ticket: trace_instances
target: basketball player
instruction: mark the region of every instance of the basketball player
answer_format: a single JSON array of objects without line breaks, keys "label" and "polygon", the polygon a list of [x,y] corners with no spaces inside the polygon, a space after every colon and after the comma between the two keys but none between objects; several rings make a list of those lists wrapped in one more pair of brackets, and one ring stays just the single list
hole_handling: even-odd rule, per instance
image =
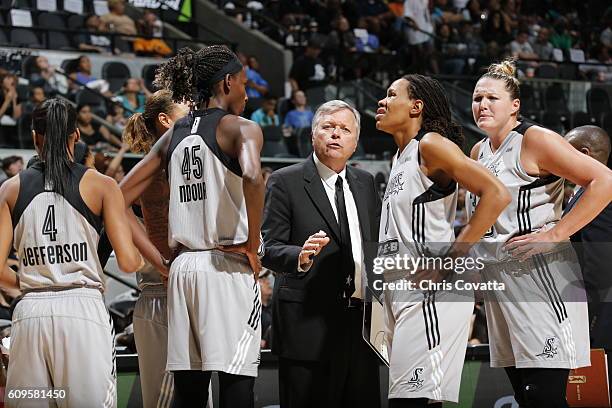
[{"label": "basketball player", "polygon": [[[49,99],[33,112],[33,139],[41,161],[4,183],[0,191],[0,270],[4,267],[12,240],[20,258],[18,286],[26,294],[14,310],[5,403],[11,407],[56,405],[62,407],[78,407],[85,406],[116,407],[116,383],[113,326],[103,301],[104,286],[101,267],[96,252],[100,232],[103,222],[116,254],[119,266],[124,272],[133,272],[141,266],[142,260],[132,242],[120,191],[114,180],[73,162],[74,147],[80,136],[76,123],[76,110],[64,100]],[[10,392],[29,389],[66,391],[54,401],[48,397],[32,399],[10,397]]]},{"label": "basketball player", "polygon": [[[379,256],[394,256],[398,254],[419,257],[425,254],[454,257],[463,255],[470,243],[475,243],[493,223],[510,199],[507,191],[486,169],[464,155],[460,148],[463,139],[460,127],[451,121],[451,114],[443,88],[436,80],[420,75],[408,75],[393,82],[388,89],[386,98],[379,101],[376,119],[377,128],[392,135],[399,149],[391,171],[383,202],[379,235]],[[410,293],[395,291],[384,292],[386,331],[390,361],[389,382],[389,404],[390,408],[407,407],[426,407],[429,400],[457,402],[462,369],[468,340],[469,324],[473,309],[473,293],[467,291],[459,296],[428,290],[415,290]],[[455,242],[453,226],[458,192],[457,182],[481,198],[475,217],[467,224]]]},{"label": "basketball player", "polygon": [[[488,263],[483,272],[484,279],[504,282],[507,294],[495,293],[485,298],[492,367],[504,367],[513,386],[516,400],[521,407],[566,407],[566,383],[570,369],[590,365],[587,303],[583,288],[572,283],[581,280],[579,266],[567,238],[588,224],[612,199],[612,174],[604,165],[577,151],[559,135],[550,130],[523,122],[519,117],[520,103],[519,84],[515,76],[516,66],[510,61],[492,65],[477,83],[473,93],[472,108],[475,122],[488,136],[473,147],[471,156],[490,170],[510,191],[513,200],[482,239],[483,244],[473,247]],[[563,177],[584,188],[584,195],[578,204],[561,219],[561,208],[563,197]],[[472,211],[477,200],[471,193],[467,196],[468,214]]]},{"label": "basketball player", "polygon": [[[162,274],[150,264],[137,274],[139,287],[141,292],[135,307],[133,319],[135,340],[138,353],[140,377],[143,400],[144,408],[167,407],[171,403],[174,386],[172,375],[165,370],[168,338],[167,321],[167,292],[162,280]],[[156,91],[147,101],[143,113],[136,113],[130,117],[123,134],[123,141],[129,145],[132,152],[148,153],[154,144],[173,124],[176,120],[186,115],[189,109],[184,105],[174,103],[170,92],[166,90]],[[168,182],[162,169],[159,169],[153,180],[140,198],[140,202],[147,234],[164,259],[170,259],[171,254],[168,244],[168,209],[169,191]],[[140,242],[135,242],[138,248]]]},{"label": "basketball player", "polygon": [[[211,372],[219,371],[221,407],[252,407],[254,378],[257,374],[261,333],[260,318],[261,306],[259,288],[255,278],[261,267],[258,256],[264,188],[260,167],[261,129],[253,122],[239,117],[246,104],[246,77],[244,69],[234,54],[224,46],[210,46],[195,52],[186,47],[159,68],[157,80],[158,86],[171,90],[175,101],[185,101],[200,109],[177,121],[121,184],[127,204],[132,203],[149,187],[160,168],[167,168],[170,191],[168,222],[169,247],[178,255],[170,268],[168,296],[168,348],[167,369],[174,372],[175,390],[173,405],[177,407],[202,406],[206,403]],[[165,261],[152,244],[143,254],[157,266]]]}]

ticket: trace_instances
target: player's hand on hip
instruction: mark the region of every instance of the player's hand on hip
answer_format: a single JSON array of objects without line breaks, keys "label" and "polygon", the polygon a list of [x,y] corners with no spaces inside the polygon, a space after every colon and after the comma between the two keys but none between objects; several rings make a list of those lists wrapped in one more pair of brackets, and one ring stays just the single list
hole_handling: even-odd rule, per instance
[{"label": "player's hand on hip", "polygon": [[302,268],[309,266],[313,262],[313,258],[318,255],[323,248],[330,242],[330,239],[324,231],[320,231],[308,237],[303,245],[302,249],[299,254],[299,263]]},{"label": "player's hand on hip", "polygon": [[253,271],[255,278],[257,279],[261,270],[262,266],[261,261],[258,255],[258,246],[251,245],[248,241],[241,244],[222,246],[218,246],[217,249],[226,252],[241,254],[246,255],[249,262],[250,266]]},{"label": "player's hand on hip", "polygon": [[504,246],[504,249],[508,251],[513,258],[521,261],[525,261],[535,255],[547,253],[553,251],[559,241],[559,238],[555,236],[552,230],[543,230],[511,238]]}]

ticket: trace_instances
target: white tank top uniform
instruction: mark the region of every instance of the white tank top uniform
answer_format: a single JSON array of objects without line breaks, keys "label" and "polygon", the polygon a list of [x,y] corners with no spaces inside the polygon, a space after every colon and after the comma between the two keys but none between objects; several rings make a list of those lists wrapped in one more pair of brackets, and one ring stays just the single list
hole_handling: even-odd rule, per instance
[{"label": "white tank top uniform", "polygon": [[[385,333],[390,364],[389,398],[428,398],[432,400],[458,401],[460,381],[468,338],[469,320],[473,310],[473,292],[457,294],[451,291],[417,290],[386,290],[383,294],[385,313]],[[432,257],[444,255],[454,240],[453,224],[457,199],[457,186],[454,182],[446,187],[438,186],[422,172],[420,165],[419,142],[426,132],[421,132],[398,154],[392,167],[382,206],[381,223],[379,231],[379,257],[394,257],[398,255],[416,259],[428,256]],[[400,276],[404,271],[399,267],[384,272],[386,276]],[[391,278],[396,282],[402,282],[403,278]]]},{"label": "white tank top uniform", "polygon": [[[20,260],[19,271],[21,289],[25,294],[14,310],[7,384],[7,392],[12,389],[55,388],[59,397],[56,401],[59,406],[89,406],[116,407],[116,380],[113,324],[105,307],[102,295],[104,284],[101,267],[97,254],[97,247],[102,227],[102,218],[91,211],[83,200],[79,191],[80,182],[88,168],[71,162],[64,195],[49,191],[44,182],[44,163],[38,163],[19,174],[20,185],[18,197],[12,215],[14,234],[14,244]],[[7,400],[7,406],[18,407],[28,400]]]},{"label": "white tank top uniform", "polygon": [[[482,275],[484,281],[503,283],[505,290],[485,292],[485,299],[491,355],[492,367],[543,368],[575,368],[590,365],[588,319],[586,295],[579,265],[569,241],[547,245],[544,253],[536,255],[523,262],[519,262],[502,246],[513,237],[552,228],[561,218],[564,180],[556,176],[538,177],[527,174],[520,162],[522,144],[525,133],[532,125],[521,123],[509,133],[498,149],[493,151],[489,139],[482,140],[478,153],[478,161],[493,173],[509,190],[512,200],[480,242],[473,249],[472,256],[481,258],[485,266]],[[477,198],[469,192],[466,196],[466,208],[471,216],[477,203]]]},{"label": "white tank top uniform", "polygon": [[259,362],[261,302],[259,288],[245,256],[222,252],[216,249],[219,245],[241,244],[248,240],[248,223],[241,170],[238,160],[224,153],[217,142],[217,126],[227,112],[216,108],[203,111],[196,111],[176,122],[167,155],[167,171],[170,188],[169,225],[169,246],[182,252],[171,264],[168,295],[168,370],[222,371],[231,374],[256,376]]}]

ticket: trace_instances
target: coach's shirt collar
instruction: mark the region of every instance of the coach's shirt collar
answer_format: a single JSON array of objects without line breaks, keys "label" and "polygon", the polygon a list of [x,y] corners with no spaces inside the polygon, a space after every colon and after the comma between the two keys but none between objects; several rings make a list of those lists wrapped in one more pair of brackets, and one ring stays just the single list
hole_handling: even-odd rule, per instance
[{"label": "coach's shirt collar", "polygon": [[335,190],[335,185],[338,175],[342,177],[344,182],[346,182],[346,165],[339,174],[333,170],[328,167],[319,160],[316,154],[313,151],[313,157],[316,168],[319,175],[321,179],[325,184]]}]

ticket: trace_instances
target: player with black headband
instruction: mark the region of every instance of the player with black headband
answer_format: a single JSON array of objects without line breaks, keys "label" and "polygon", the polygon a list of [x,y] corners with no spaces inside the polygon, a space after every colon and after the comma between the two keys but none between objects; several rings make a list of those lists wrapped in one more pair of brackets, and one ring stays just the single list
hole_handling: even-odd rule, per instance
[{"label": "player with black headband", "polygon": [[[253,122],[237,116],[244,110],[246,102],[246,73],[234,53],[224,46],[210,46],[195,52],[186,48],[160,67],[156,80],[158,85],[171,91],[176,102],[189,102],[195,109],[188,116],[177,121],[123,181],[121,187],[128,206],[140,197],[154,179],[159,168],[166,168],[170,190],[168,221],[169,245],[176,256],[170,268],[168,286],[168,354],[167,369],[174,372],[175,390],[173,407],[202,406],[207,402],[211,371],[219,372],[221,407],[254,407],[253,388],[259,362],[261,300],[256,278],[261,267],[259,259],[261,218],[263,207],[264,185],[260,168],[260,152],[263,142],[261,129]],[[146,258],[162,273],[167,270],[166,261],[140,228],[133,228],[136,244]]]}]

